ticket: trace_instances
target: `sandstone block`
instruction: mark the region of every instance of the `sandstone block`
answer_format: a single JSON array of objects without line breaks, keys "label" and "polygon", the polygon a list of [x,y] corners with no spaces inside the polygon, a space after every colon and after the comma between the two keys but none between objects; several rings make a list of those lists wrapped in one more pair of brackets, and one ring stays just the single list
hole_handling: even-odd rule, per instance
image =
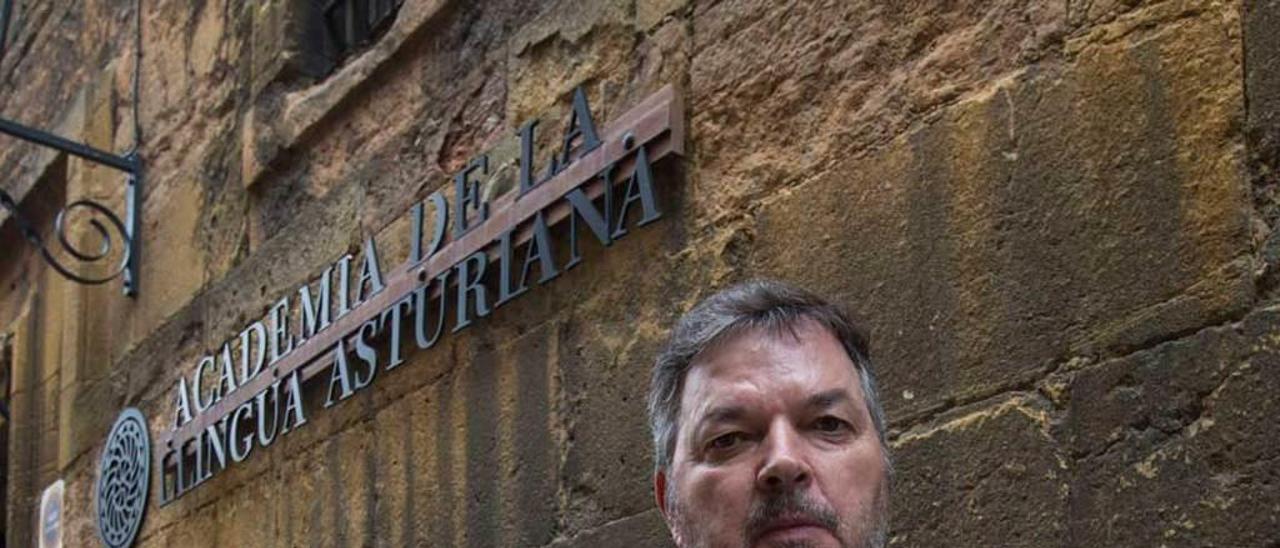
[{"label": "sandstone block", "polygon": [[[939,119],[864,157],[855,157],[764,204],[756,218],[757,245],[750,249],[750,272],[786,278],[833,296],[866,317],[873,335],[873,357],[879,361],[890,416],[898,420],[953,399],[965,401],[1035,377],[1049,364],[1076,355],[1116,355],[1242,312],[1253,299],[1252,279],[1243,259],[1251,249],[1248,225],[1249,202],[1239,177],[1241,157],[1225,137],[1242,115],[1231,99],[1241,93],[1234,75],[1235,51],[1219,39],[1220,23],[1207,16],[1137,44],[1114,44],[1086,50],[1075,65],[1042,67],[1000,84],[987,94],[947,109]],[[1202,62],[1174,64],[1190,56]]]},{"label": "sandstone block", "polygon": [[668,15],[686,8],[689,4],[689,0],[641,0],[635,3],[636,19],[636,26],[641,30],[648,31],[658,25]]},{"label": "sandstone block", "polygon": [[124,400],[122,387],[108,380],[80,383],[62,395],[60,409],[56,416],[60,419],[56,429],[59,441],[57,454],[58,458],[57,466],[61,470],[67,470],[72,463],[86,455],[97,455],[92,449],[103,444],[116,417],[111,413],[103,410],[119,410]]},{"label": "sandstone block", "polygon": [[278,491],[277,477],[274,473],[260,481],[249,482],[236,489],[223,489],[224,495],[213,504],[196,512],[211,513],[217,516],[216,546],[265,546],[277,544],[280,537],[277,528],[277,510],[283,498],[290,497],[290,493]]},{"label": "sandstone block", "polygon": [[62,477],[65,482],[65,488],[63,508],[63,546],[82,546],[98,541],[96,517],[93,500],[97,476],[96,463],[89,465],[89,459],[81,459],[69,469],[64,469]]},{"label": "sandstone block", "polygon": [[210,72],[218,58],[226,30],[226,6],[219,2],[210,2],[205,4],[199,13],[191,38],[190,61],[194,72],[198,75],[204,75]]},{"label": "sandstone block", "polygon": [[633,232],[597,258],[588,255],[581,267],[556,282],[557,291],[574,291],[586,296],[558,325],[555,343],[566,409],[561,410],[568,427],[562,489],[568,492],[566,534],[570,535],[652,508],[652,445],[645,415],[645,398],[654,359],[678,310],[689,305],[680,299],[695,292],[696,278],[672,267],[675,224],[656,223]]},{"label": "sandstone block", "polygon": [[756,0],[700,4],[694,11],[688,104],[692,105],[691,134],[697,138],[696,159],[705,186],[695,206],[703,223],[746,209],[775,188],[807,181],[844,157],[871,153],[941,108],[986,87],[990,82],[1059,47],[1065,16],[1063,3],[1031,2],[810,2],[791,4]]},{"label": "sandstone block", "polygon": [[139,270],[138,295],[132,304],[131,322],[128,340],[139,341],[163,323],[165,319],[191,300],[204,285],[206,272],[204,256],[199,247],[192,244],[203,216],[203,194],[195,184],[180,173],[169,180],[154,181],[155,187],[147,196],[143,206],[139,255],[141,263]]},{"label": "sandstone block", "polygon": [[1262,544],[1280,532],[1280,498],[1273,487],[1278,477],[1272,462],[1280,455],[1280,426],[1268,417],[1279,411],[1275,398],[1266,396],[1280,389],[1280,348],[1276,345],[1280,317],[1274,309],[1264,309],[1235,324],[1203,330],[1195,335],[1081,371],[1071,387],[1068,418],[1062,427],[1077,459],[1070,489],[1072,539],[1081,544],[1127,544],[1158,538],[1168,546],[1242,546]]},{"label": "sandstone block", "polygon": [[331,437],[306,450],[291,453],[281,467],[285,488],[279,492],[290,494],[280,498],[279,522],[285,545],[346,546],[352,544],[372,545],[376,518],[373,486],[376,472],[372,463],[370,432],[362,428],[353,428]]},{"label": "sandstone block", "polygon": [[377,518],[374,531],[377,546],[409,546],[425,541],[421,535],[419,521],[425,519],[425,514],[421,509],[431,478],[421,466],[421,450],[413,432],[421,426],[415,423],[425,419],[418,410],[425,402],[425,393],[413,392],[387,405],[376,412],[370,425],[375,446],[372,452],[378,464],[373,489],[377,495],[374,502]]},{"label": "sandstone block", "polygon": [[[259,218],[253,219],[251,246],[253,253],[208,289],[205,346],[214,351],[227,339],[234,336],[251,321],[262,318],[272,304],[288,292],[295,297],[299,285],[319,276],[324,268],[348,252],[358,250],[360,235],[356,213],[363,191],[358,185],[348,185],[313,202],[306,203],[302,211],[286,214],[289,206],[285,203],[276,203]],[[287,184],[279,189],[268,192],[288,193]],[[280,195],[281,201],[298,199]]]},{"label": "sandstone block", "polygon": [[1048,429],[1049,411],[1041,400],[1025,395],[1010,395],[984,405],[955,410],[931,425],[904,433],[893,445],[897,473],[891,498],[891,544],[908,546],[932,546],[940,544],[1030,546],[1059,546],[1066,528],[1067,508],[1065,496],[1067,464],[1061,459]]},{"label": "sandstone block", "polygon": [[610,107],[618,104],[624,88],[632,51],[636,41],[628,16],[628,4],[614,0],[583,5],[562,2],[552,7],[517,31],[511,41],[511,53],[507,61],[508,73],[507,115],[514,120],[525,121],[540,115],[568,96],[577,85],[590,82],[597,83],[592,90],[593,113],[607,120]]},{"label": "sandstone block", "polygon": [[585,548],[594,546],[609,545],[630,546],[651,548],[674,547],[660,512],[654,509],[611,522],[571,538],[557,541],[548,546],[552,548]]}]

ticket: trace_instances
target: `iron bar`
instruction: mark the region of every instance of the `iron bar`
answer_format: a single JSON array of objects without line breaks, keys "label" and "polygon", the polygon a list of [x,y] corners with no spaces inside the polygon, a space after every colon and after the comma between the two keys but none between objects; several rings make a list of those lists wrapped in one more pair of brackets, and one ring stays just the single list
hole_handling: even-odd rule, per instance
[{"label": "iron bar", "polygon": [[136,174],[138,170],[138,164],[136,156],[121,156],[107,152],[40,130],[24,126],[0,117],[0,132],[25,140],[56,149],[69,154],[132,174]]}]

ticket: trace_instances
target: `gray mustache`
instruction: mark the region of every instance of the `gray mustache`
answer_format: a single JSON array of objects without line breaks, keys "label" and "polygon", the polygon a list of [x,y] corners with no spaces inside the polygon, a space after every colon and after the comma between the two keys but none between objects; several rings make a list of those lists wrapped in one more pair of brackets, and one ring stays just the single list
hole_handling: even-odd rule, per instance
[{"label": "gray mustache", "polygon": [[839,522],[834,510],[796,491],[790,491],[768,497],[761,502],[754,504],[749,514],[746,529],[746,544],[762,535],[779,519],[805,519],[825,528],[834,534],[838,529]]}]

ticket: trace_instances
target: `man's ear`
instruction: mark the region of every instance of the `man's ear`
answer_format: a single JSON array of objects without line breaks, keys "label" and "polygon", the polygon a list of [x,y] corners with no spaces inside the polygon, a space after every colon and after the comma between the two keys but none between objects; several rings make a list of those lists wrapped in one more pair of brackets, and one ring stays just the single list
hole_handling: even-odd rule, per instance
[{"label": "man's ear", "polygon": [[657,505],[672,536],[672,539],[676,546],[685,546],[681,531],[673,520],[677,517],[671,513],[676,509],[667,507],[668,501],[668,478],[665,469],[660,469],[654,473],[654,492]]},{"label": "man's ear", "polygon": [[657,506],[666,520],[670,518],[667,506],[667,479],[665,470],[659,468],[654,475],[654,490]]}]

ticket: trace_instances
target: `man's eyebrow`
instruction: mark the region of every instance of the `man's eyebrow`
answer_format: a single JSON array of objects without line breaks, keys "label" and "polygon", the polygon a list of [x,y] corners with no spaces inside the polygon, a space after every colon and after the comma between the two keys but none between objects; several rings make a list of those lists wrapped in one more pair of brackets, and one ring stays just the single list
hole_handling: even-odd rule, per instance
[{"label": "man's eyebrow", "polygon": [[703,424],[730,422],[736,421],[742,418],[746,413],[745,409],[741,406],[733,405],[723,406],[714,407],[704,414],[702,418],[699,422]]},{"label": "man's eyebrow", "polygon": [[825,391],[814,395],[809,398],[807,402],[807,407],[811,409],[827,409],[846,402],[851,403],[853,399],[846,390],[837,388]]}]

